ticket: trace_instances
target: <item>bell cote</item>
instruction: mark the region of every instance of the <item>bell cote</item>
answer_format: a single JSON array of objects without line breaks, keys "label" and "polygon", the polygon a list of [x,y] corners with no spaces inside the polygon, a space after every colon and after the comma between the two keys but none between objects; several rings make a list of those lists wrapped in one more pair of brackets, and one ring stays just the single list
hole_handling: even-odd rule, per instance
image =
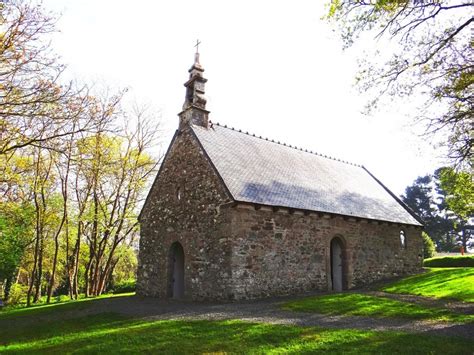
[{"label": "bell cote", "polygon": [[[199,61],[199,53],[197,48],[195,55],[193,64],[189,71],[189,80],[184,85],[186,88],[186,92],[185,99],[182,110],[179,114],[179,129],[182,130],[189,124],[198,125],[207,128],[209,127],[209,111],[206,110],[205,85],[207,79],[203,77],[204,70]],[[197,42],[196,48],[197,47],[200,42]]]}]

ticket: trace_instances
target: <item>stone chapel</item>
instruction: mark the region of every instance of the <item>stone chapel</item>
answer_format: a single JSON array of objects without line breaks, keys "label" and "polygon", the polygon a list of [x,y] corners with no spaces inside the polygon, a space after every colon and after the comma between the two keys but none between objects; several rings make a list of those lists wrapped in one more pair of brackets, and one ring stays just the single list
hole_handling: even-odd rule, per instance
[{"label": "stone chapel", "polygon": [[197,54],[189,72],[183,109],[179,116],[179,126],[171,142],[139,217],[141,228],[137,290],[137,294],[162,298],[182,298],[192,300],[234,300],[303,293],[309,291],[340,291],[379,280],[417,272],[422,267],[422,225],[416,215],[364,167],[277,142],[209,121],[209,112],[206,107],[204,70]]}]

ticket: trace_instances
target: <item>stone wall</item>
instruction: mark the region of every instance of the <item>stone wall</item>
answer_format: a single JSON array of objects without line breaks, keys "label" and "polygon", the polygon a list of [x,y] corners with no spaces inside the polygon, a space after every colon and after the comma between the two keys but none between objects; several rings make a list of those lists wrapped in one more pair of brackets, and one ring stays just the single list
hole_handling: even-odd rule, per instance
[{"label": "stone wall", "polygon": [[[330,245],[332,238],[338,236],[344,245],[345,289],[383,279],[420,271],[422,248],[421,229],[417,227],[334,216],[322,213],[307,213],[261,206],[257,210],[253,205],[235,204],[191,131],[186,127],[173,141],[147,199],[140,218],[141,232],[137,289],[137,294],[165,298],[169,296],[170,274],[170,247],[175,242],[181,243],[185,253],[184,274],[185,298],[196,300],[215,299],[241,299],[300,293],[312,290],[331,290],[330,261]],[[407,240],[407,249],[402,249],[400,242],[400,230],[404,230]]]},{"label": "stone wall", "polygon": [[[273,295],[296,294],[312,290],[331,290],[330,261],[330,245],[332,238],[338,236],[344,243],[345,289],[379,280],[416,272],[421,269],[422,240],[420,228],[386,223],[373,222],[313,213],[306,215],[298,211],[291,213],[286,208],[275,212],[270,208],[262,208],[256,211],[252,206],[243,205],[233,210],[232,221],[232,271],[234,298],[239,299],[264,297]],[[399,234],[402,228],[407,238],[407,248],[402,250]]]},{"label": "stone wall", "polygon": [[216,298],[224,299],[229,297],[230,289],[229,285],[231,273],[230,266],[230,244],[227,238],[229,225],[227,217],[229,210],[224,207],[230,200],[228,193],[205,156],[192,132],[187,128],[175,137],[150,192],[140,217],[141,231],[137,288],[137,294],[164,298],[169,295],[169,276],[170,272],[169,253],[172,243],[178,241],[183,246],[185,257],[185,298],[197,300]]}]

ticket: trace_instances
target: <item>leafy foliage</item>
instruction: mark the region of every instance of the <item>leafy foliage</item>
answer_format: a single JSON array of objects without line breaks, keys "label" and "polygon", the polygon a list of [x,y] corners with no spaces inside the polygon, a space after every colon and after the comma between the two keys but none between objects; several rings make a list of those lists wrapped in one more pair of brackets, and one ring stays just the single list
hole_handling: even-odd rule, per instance
[{"label": "leafy foliage", "polygon": [[[136,274],[138,262],[137,254],[137,250],[127,245],[118,245],[116,252],[116,256],[118,260],[114,268],[110,283],[107,288],[107,291],[115,292],[117,285],[134,283],[136,279]],[[132,289],[127,292],[131,292],[135,290],[134,284]]]},{"label": "leafy foliage", "polygon": [[0,282],[6,280],[4,287],[4,297],[7,302],[10,297],[10,289],[28,245],[33,238],[33,230],[32,226],[34,218],[34,210],[30,204],[6,203],[0,203]]},{"label": "leafy foliage", "polygon": [[135,292],[136,288],[136,280],[134,279],[130,279],[128,280],[124,280],[120,282],[114,284],[114,285],[111,290],[114,294],[119,294],[124,293]]},{"label": "leafy foliage", "polygon": [[[110,121],[110,115],[94,116],[89,113],[96,107],[96,100],[88,92],[85,86],[78,88],[72,83],[63,83],[62,77],[65,67],[52,52],[48,38],[55,30],[55,19],[43,10],[41,5],[29,1],[12,0],[1,3],[0,12],[0,61],[2,69],[0,73],[0,95],[2,99],[0,105],[0,154],[10,154],[21,148],[40,145],[55,149],[55,140],[72,134],[89,132]],[[112,101],[119,102],[119,95]]]},{"label": "leafy foliage", "polygon": [[12,203],[0,204],[0,280],[3,280],[13,275],[19,264],[26,247],[32,239],[33,233],[32,227],[33,215],[33,210],[31,205],[19,205]]},{"label": "leafy foliage", "polygon": [[385,53],[390,52],[388,59],[380,60],[380,55],[366,55],[361,61],[361,71],[358,77],[358,84],[361,90],[371,92],[375,98],[369,105],[373,106],[385,96],[409,98],[414,94],[424,95],[424,104],[419,107],[418,118],[426,121],[428,134],[442,133],[447,136],[444,143],[449,149],[449,156],[453,162],[469,167],[472,163],[472,113],[474,109],[474,98],[473,93],[474,77],[471,34],[473,21],[472,12],[474,8],[472,1],[464,0],[450,1],[380,0],[368,1],[332,0],[329,5],[327,19],[336,22],[339,26],[345,46],[350,46],[364,35],[368,33],[374,36],[377,42],[371,42],[379,45]]},{"label": "leafy foliage", "polygon": [[434,243],[431,238],[430,238],[426,232],[422,232],[423,244],[423,257],[424,259],[431,258],[434,256],[435,252],[435,247]]},{"label": "leafy foliage", "polygon": [[[450,168],[439,168],[432,174],[416,178],[412,185],[407,187],[404,195],[400,198],[425,222],[425,231],[435,243],[438,251],[449,251],[458,250],[458,243],[463,246],[465,250],[473,244],[471,232],[472,227],[470,223],[472,216],[473,196],[471,179],[472,175],[466,172],[457,172]],[[454,211],[450,206],[454,207]]]},{"label": "leafy foliage", "polygon": [[[158,120],[143,108],[125,109],[121,106],[124,89],[112,94],[92,95],[85,85],[78,88],[71,83],[65,83],[62,78],[64,67],[50,49],[49,35],[55,31],[55,19],[36,2],[14,0],[0,3],[0,98],[0,283],[7,293],[13,281],[22,286],[28,285],[27,304],[42,302],[44,293],[48,303],[60,293],[68,293],[70,298],[78,298],[82,291],[88,296],[98,296],[114,283],[135,278],[136,260],[134,250],[137,246],[138,227],[137,216],[150,175],[154,171],[158,160],[149,154],[150,147],[155,146]],[[117,269],[117,277],[112,277]]]},{"label": "leafy foliage", "polygon": [[14,306],[19,305],[24,302],[25,298],[26,298],[27,292],[28,287],[16,283],[11,286],[11,287],[7,301],[8,302],[8,306]]},{"label": "leafy foliage", "polygon": [[440,187],[447,193],[446,201],[447,207],[464,221],[466,221],[474,216],[474,183],[472,174],[463,171],[457,172],[451,168],[443,168],[440,172]]}]

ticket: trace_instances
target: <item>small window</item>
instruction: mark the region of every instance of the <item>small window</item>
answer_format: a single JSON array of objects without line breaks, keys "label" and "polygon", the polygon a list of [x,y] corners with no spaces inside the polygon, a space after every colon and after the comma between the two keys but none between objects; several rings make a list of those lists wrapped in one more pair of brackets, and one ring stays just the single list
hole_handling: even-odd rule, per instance
[{"label": "small window", "polygon": [[402,249],[406,249],[406,236],[404,231],[402,229],[400,232],[400,244]]}]

